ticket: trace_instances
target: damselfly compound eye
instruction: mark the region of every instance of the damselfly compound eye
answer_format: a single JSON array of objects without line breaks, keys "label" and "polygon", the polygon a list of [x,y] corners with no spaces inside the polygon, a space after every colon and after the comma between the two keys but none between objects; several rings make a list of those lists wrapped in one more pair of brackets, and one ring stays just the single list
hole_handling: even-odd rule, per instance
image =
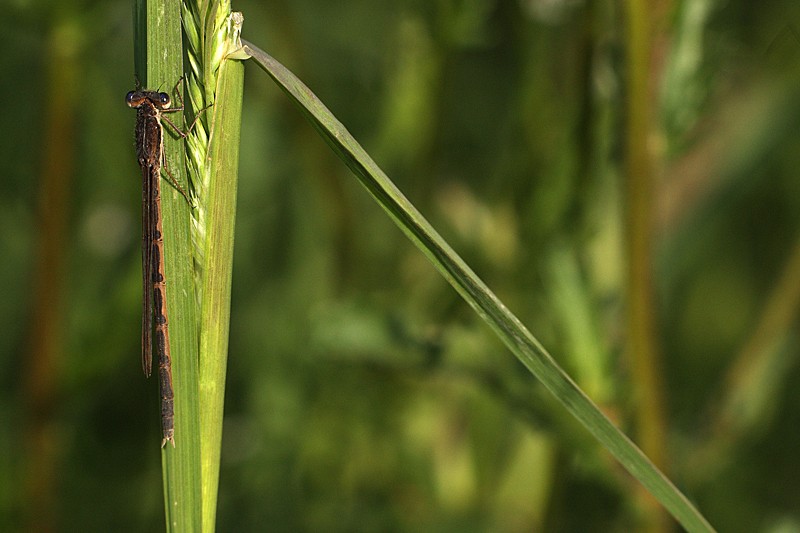
[{"label": "damselfly compound eye", "polygon": [[170,99],[169,94],[161,92],[163,93],[159,93],[159,100],[162,105],[169,105],[170,103]]}]

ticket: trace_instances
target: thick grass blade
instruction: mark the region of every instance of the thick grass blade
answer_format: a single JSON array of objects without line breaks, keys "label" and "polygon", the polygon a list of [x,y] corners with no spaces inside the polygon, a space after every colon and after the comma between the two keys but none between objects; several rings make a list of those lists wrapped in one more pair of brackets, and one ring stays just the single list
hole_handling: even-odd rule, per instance
[{"label": "thick grass blade", "polygon": [[[165,179],[162,185],[162,206],[164,237],[165,275],[167,282],[167,307],[169,319],[175,410],[175,448],[167,444],[162,450],[162,470],[167,531],[192,532],[200,530],[201,518],[200,450],[199,439],[200,425],[198,391],[198,369],[197,365],[198,339],[195,311],[194,283],[190,247],[190,208],[184,197]],[[137,2],[135,6],[136,63],[137,76],[146,87],[170,91],[183,73],[181,19],[181,2],[177,0],[166,0],[162,2]],[[176,180],[185,187],[187,183],[184,160],[184,143],[165,128],[165,150],[169,168]],[[154,427],[159,419],[154,411]],[[154,438],[153,446],[160,441]]]},{"label": "thick grass blade", "polygon": [[451,248],[389,179],[358,143],[317,97],[293,74],[269,55],[244,40],[243,51],[254,59],[298,106],[306,117],[334,151],[356,175],[362,184],[403,231],[428,258],[446,279],[498,335],[517,357],[634,477],[642,483],[689,532],[713,532],[712,527],[687,499],[618,428],[613,425],[609,420],[560,367],[546,350]]}]

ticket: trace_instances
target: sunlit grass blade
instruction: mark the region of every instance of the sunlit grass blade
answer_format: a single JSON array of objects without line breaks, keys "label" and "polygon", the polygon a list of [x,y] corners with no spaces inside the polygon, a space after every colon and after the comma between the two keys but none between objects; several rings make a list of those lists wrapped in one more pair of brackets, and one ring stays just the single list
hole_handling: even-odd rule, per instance
[{"label": "sunlit grass blade", "polygon": [[431,261],[446,279],[498,335],[518,358],[636,479],[642,483],[688,531],[697,532],[713,531],[712,527],[684,496],[621,431],[614,426],[609,420],[558,365],[546,350],[450,247],[389,179],[358,143],[317,97],[294,75],[269,55],[251,44],[244,41],[244,51],[277,82],[282,89],[300,108],[303,113],[334,151],[356,175],[362,184],[403,231]]},{"label": "sunlit grass blade", "polygon": [[239,35],[243,21],[242,13],[232,13],[229,0],[210,3],[188,1],[184,5],[184,25],[187,36],[190,71],[186,79],[193,109],[206,109],[197,129],[187,140],[189,150],[188,167],[193,170],[192,181],[197,207],[193,212],[193,237],[195,273],[198,283],[196,295],[199,306],[199,390],[202,407],[200,415],[201,435],[202,518],[203,531],[215,531],[229,328],[233,250],[244,67],[240,61],[228,59],[227,54],[240,48]]}]

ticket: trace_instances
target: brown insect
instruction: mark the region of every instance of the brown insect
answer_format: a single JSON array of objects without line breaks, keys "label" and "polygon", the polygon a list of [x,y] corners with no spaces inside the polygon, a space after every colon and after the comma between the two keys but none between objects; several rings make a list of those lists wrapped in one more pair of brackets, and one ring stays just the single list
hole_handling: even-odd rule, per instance
[{"label": "brown insect", "polygon": [[[184,111],[184,104],[178,88],[184,78],[180,78],[173,91],[181,102],[179,106],[172,108],[169,93],[141,89],[137,79],[137,89],[126,94],[126,102],[129,107],[137,109],[135,133],[138,161],[141,168],[143,189],[142,200],[142,261],[143,283],[142,344],[142,368],[147,377],[151,375],[153,338],[154,331],[161,400],[162,447],[169,441],[174,446],[174,396],[172,378],[164,264],[161,201],[161,171],[162,165],[176,189],[189,201],[189,197],[167,169],[163,143],[164,134],[162,121],[170,125],[180,137],[185,138],[186,134],[164,115]],[[199,117],[198,113],[187,131],[191,130]]]}]

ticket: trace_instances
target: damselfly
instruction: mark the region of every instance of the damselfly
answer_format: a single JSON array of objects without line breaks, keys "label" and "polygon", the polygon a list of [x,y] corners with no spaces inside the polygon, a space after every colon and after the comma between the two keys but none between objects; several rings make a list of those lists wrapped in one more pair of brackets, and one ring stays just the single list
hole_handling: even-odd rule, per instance
[{"label": "damselfly", "polygon": [[[162,121],[170,125],[180,137],[187,137],[185,133],[164,115],[168,113],[176,113],[184,110],[183,100],[178,90],[182,77],[173,91],[181,102],[178,107],[171,107],[170,95],[164,92],[143,90],[139,87],[126,95],[126,102],[129,107],[138,109],[135,133],[138,161],[141,168],[143,189],[142,200],[142,261],[143,283],[142,346],[142,367],[146,376],[150,377],[152,366],[152,348],[154,335],[158,366],[161,403],[162,447],[169,441],[174,446],[174,395],[173,391],[167,309],[161,205],[161,170],[163,166],[177,190],[189,201],[188,196],[168,170],[164,153]],[[196,116],[189,129],[196,123]]]}]

